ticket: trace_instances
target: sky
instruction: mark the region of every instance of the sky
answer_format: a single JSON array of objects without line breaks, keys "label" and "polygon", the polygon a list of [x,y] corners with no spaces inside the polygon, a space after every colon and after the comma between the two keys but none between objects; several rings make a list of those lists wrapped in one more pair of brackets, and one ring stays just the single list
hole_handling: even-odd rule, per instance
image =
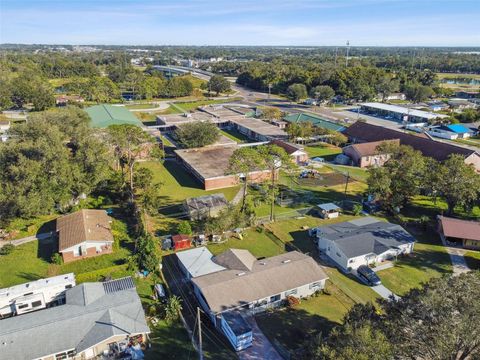
[{"label": "sky", "polygon": [[148,1],[138,0],[0,0],[0,43],[51,44],[157,45],[216,45],[329,46],[344,45],[348,39],[352,46],[480,46],[480,0],[185,0],[181,1],[167,0]]}]

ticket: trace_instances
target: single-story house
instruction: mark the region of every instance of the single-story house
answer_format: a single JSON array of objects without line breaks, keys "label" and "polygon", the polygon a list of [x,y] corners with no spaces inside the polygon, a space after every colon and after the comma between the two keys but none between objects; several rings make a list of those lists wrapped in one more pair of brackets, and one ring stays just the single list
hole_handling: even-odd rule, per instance
[{"label": "single-story house", "polygon": [[177,234],[173,236],[172,237],[172,243],[173,249],[176,251],[184,249],[187,249],[191,247],[191,238],[187,235],[181,234]]},{"label": "single-story house", "polygon": [[187,278],[191,280],[195,294],[204,311],[208,314],[215,325],[222,330],[235,349],[246,348],[253,341],[250,328],[245,325],[238,316],[251,316],[256,313],[282,304],[289,295],[299,298],[311,295],[315,292],[324,288],[327,275],[313,258],[296,251],[257,260],[248,250],[230,249],[216,256],[212,255],[208,250],[202,251],[197,248],[176,254]]},{"label": "single-story house", "polygon": [[445,139],[454,140],[458,138],[460,136],[456,133],[451,131],[446,127],[442,126],[430,126],[426,128],[425,132],[431,136]]},{"label": "single-story house", "polygon": [[56,229],[58,236],[58,251],[62,256],[64,262],[68,262],[89,257],[97,256],[113,252],[113,246],[114,240],[111,229],[111,219],[104,210],[83,209],[68,215],[62,216],[56,220]]},{"label": "single-story house", "polygon": [[455,93],[455,95],[457,98],[468,99],[473,99],[480,98],[480,92],[476,91],[459,91]]},{"label": "single-story house", "polygon": [[469,249],[480,250],[480,221],[472,221],[464,220],[443,216],[438,216],[438,231],[443,240],[447,241],[460,243],[463,247]]},{"label": "single-story house", "polygon": [[457,134],[458,138],[464,138],[462,139],[468,138],[472,135],[473,131],[469,129],[469,128],[462,124],[448,124],[450,125],[445,125],[442,127],[448,130],[456,134]]},{"label": "single-story house", "polygon": [[323,203],[325,204],[320,204],[316,206],[317,210],[317,212],[321,218],[326,219],[337,218],[341,209],[340,207],[333,203]]},{"label": "single-story house", "polygon": [[[146,322],[143,308],[134,283],[131,277],[104,282],[85,283],[66,289],[65,294],[65,304],[1,320],[0,333],[0,358],[5,359],[27,360],[86,359],[94,359],[105,354],[113,356],[113,349],[122,349],[132,350],[141,353],[140,344],[144,344],[150,331]],[[133,345],[133,349],[129,349],[129,344]]]},{"label": "single-story house", "polygon": [[314,114],[308,113],[293,113],[287,115],[283,118],[286,122],[299,124],[306,123],[311,123],[312,126],[321,128],[333,131],[341,132],[346,128],[341,125],[331,121],[325,119],[318,116]]},{"label": "single-story house", "polygon": [[106,128],[111,125],[122,125],[127,124],[131,125],[142,126],[142,124],[138,118],[124,106],[115,106],[106,104],[102,104],[89,107],[85,109],[91,120],[90,126],[97,128]]},{"label": "single-story house", "polygon": [[445,103],[440,101],[434,101],[427,103],[427,104],[429,108],[430,109],[435,112],[444,110],[448,109],[449,106]]},{"label": "single-story house", "polygon": [[188,216],[192,220],[197,220],[204,219],[210,217],[216,217],[219,213],[222,210],[229,204],[225,197],[223,193],[218,193],[216,194],[206,195],[198,197],[192,198],[187,198],[184,202],[184,208]]},{"label": "single-story house", "polygon": [[453,98],[448,100],[448,105],[456,111],[461,111],[466,109],[475,108],[476,106],[475,104],[465,99],[457,98]]},{"label": "single-story house", "polygon": [[348,137],[350,142],[357,143],[399,139],[401,145],[408,145],[421,152],[425,156],[430,157],[438,161],[446,161],[451,154],[458,154],[464,157],[465,164],[472,164],[478,173],[480,170],[480,152],[473,149],[460,146],[444,142],[435,141],[424,134],[420,134],[416,135],[393,129],[357,121],[342,132]]},{"label": "single-story house", "polygon": [[[358,143],[346,146],[342,150],[343,154],[349,157],[354,165],[361,168],[373,166],[376,167],[383,166],[388,159],[390,158],[390,154],[382,153],[378,152],[378,147],[387,141],[376,141],[374,142]],[[393,140],[389,140],[388,142],[393,144],[400,145],[400,139],[395,139]]]},{"label": "single-story house", "polygon": [[[235,186],[239,183],[240,178],[244,178],[246,174],[237,174],[227,175],[229,166],[229,160],[235,150],[240,147],[234,143],[234,145],[218,146],[211,146],[200,148],[175,150],[177,159],[186,169],[190,173],[202,184],[205,190],[211,190]],[[271,171],[267,170],[260,170],[248,173],[247,175],[250,182],[261,182],[270,178]]]},{"label": "single-story house", "polygon": [[0,289],[0,319],[3,317],[23,314],[29,312],[39,310],[48,306],[63,304],[65,299],[65,291],[76,284],[74,273],[69,273],[44,279],[40,279],[6,288]]},{"label": "single-story house", "polygon": [[304,149],[303,147],[285,141],[279,140],[274,140],[270,142],[270,144],[278,146],[284,149],[286,153],[290,156],[295,163],[302,163],[307,162],[309,158],[308,154]]},{"label": "single-story house", "polygon": [[381,221],[370,217],[366,217],[349,221],[316,228],[317,244],[319,251],[325,254],[339,266],[344,271],[349,272],[356,269],[362,265],[368,265],[384,261],[395,257],[402,254],[408,254],[413,251],[415,240],[412,236],[399,225]]}]

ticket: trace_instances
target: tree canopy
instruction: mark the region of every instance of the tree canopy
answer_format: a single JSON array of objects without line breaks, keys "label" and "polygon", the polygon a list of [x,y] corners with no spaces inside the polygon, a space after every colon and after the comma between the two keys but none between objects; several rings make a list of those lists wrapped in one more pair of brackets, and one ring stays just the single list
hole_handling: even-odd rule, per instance
[{"label": "tree canopy", "polygon": [[229,91],[231,87],[230,83],[224,76],[218,75],[213,75],[208,82],[208,86],[209,90],[213,91],[218,95],[219,93],[223,93]]},{"label": "tree canopy", "polygon": [[180,125],[175,132],[177,138],[179,143],[185,148],[190,148],[201,147],[212,144],[218,140],[220,136],[220,133],[217,126],[212,122],[192,122]]},{"label": "tree canopy", "polygon": [[428,360],[435,359],[445,360],[454,359],[478,359],[480,355],[480,301],[478,297],[480,290],[480,272],[474,271],[459,275],[433,279],[420,289],[413,289],[399,300],[385,301],[380,302],[381,312],[377,311],[371,304],[364,305],[360,304],[355,305],[346,316],[343,325],[336,327],[326,339],[318,338],[311,343],[310,358],[329,360],[406,359]]}]

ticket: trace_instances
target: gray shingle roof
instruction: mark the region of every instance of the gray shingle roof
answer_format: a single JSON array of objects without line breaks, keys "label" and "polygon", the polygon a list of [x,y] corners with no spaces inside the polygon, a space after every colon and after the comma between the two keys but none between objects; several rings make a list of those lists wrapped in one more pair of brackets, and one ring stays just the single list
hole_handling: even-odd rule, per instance
[{"label": "gray shingle roof", "polygon": [[404,244],[416,241],[412,236],[399,225],[386,222],[378,221],[372,218],[365,218],[369,221],[361,222],[350,221],[334,224],[329,226],[319,227],[322,233],[322,237],[335,243],[340,250],[349,258],[360,256],[373,253],[373,254],[380,255],[389,249],[397,247]]},{"label": "gray shingle roof", "polygon": [[6,319],[0,321],[0,358],[21,360],[26,359],[33,359],[67,350],[74,349],[80,352],[115,335],[137,334],[149,332],[141,302],[135,288],[130,288],[107,293],[104,288],[102,283],[84,283],[66,291],[66,304]]}]

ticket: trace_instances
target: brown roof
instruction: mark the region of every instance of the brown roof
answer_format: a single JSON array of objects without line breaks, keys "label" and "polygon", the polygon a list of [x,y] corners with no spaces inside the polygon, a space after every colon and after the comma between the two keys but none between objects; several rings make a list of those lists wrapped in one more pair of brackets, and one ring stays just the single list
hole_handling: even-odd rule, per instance
[{"label": "brown roof", "polygon": [[314,259],[297,251],[287,253],[261,260],[255,260],[250,271],[243,271],[229,269],[205,275],[192,279],[195,284],[201,291],[211,310],[216,313],[237,307],[308,284],[329,278]]},{"label": "brown roof", "polygon": [[188,235],[182,234],[177,234],[172,236],[172,239],[174,243],[183,241],[190,240],[190,237]]},{"label": "brown roof", "polygon": [[288,155],[290,155],[297,151],[302,151],[304,150],[300,147],[293,144],[287,143],[287,142],[276,139],[269,142],[280,147],[284,149]]},{"label": "brown roof", "polygon": [[467,157],[476,152],[473,150],[442,142],[433,140],[422,134],[420,135],[415,135],[395,130],[358,121],[344,130],[344,134],[350,138],[360,142],[368,142],[399,139],[401,144],[410,146],[419,151],[425,156],[433,158],[439,161],[443,161],[453,154],[459,154],[465,157]]},{"label": "brown roof", "polygon": [[443,216],[439,216],[439,220],[441,224],[443,230],[443,234],[448,237],[463,239],[474,240],[480,241],[480,222],[476,221],[470,221],[452,218]]},{"label": "brown roof", "polygon": [[248,250],[234,249],[230,249],[216,256],[213,260],[216,264],[231,269],[245,271],[251,271],[256,260],[256,259]]},{"label": "brown roof", "polygon": [[56,229],[59,235],[59,252],[71,247],[87,241],[110,242],[114,242],[110,224],[111,219],[104,210],[83,209],[74,213],[61,217],[56,220]]},{"label": "brown roof", "polygon": [[[366,156],[371,156],[377,154],[378,154],[377,147],[381,145],[387,141],[377,141],[373,142],[359,143],[351,145],[350,145],[361,157]],[[393,139],[395,140],[388,140],[388,143],[389,142],[400,145],[400,140],[398,139]]]}]

